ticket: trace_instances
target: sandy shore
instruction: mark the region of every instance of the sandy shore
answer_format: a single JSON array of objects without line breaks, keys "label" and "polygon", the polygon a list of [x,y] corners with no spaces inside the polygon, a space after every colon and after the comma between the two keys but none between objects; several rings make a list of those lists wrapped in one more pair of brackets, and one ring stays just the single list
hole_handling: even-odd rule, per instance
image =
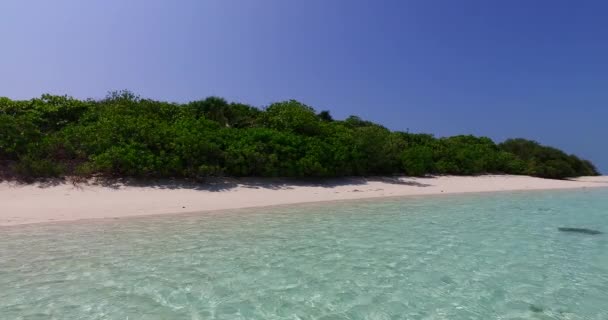
[{"label": "sandy shore", "polygon": [[47,222],[100,218],[115,218],[144,215],[206,211],[310,202],[384,197],[502,191],[608,187],[608,176],[596,177],[585,177],[570,181],[549,180],[522,176],[489,176],[463,177],[447,176],[428,178],[354,178],[330,180],[322,183],[290,182],[283,180],[252,179],[232,180],[225,180],[204,184],[182,184],[169,182],[143,185],[125,184],[102,185],[98,184],[81,184],[63,183],[47,185],[41,184],[31,184],[27,185],[5,182],[0,183],[0,226]]}]

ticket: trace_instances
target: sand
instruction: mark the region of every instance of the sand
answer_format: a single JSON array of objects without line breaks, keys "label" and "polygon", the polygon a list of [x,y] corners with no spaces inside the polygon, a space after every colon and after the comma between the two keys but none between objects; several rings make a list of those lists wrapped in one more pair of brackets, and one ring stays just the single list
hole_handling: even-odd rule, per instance
[{"label": "sand", "polygon": [[488,175],[475,177],[446,176],[423,178],[400,177],[335,179],[323,182],[295,182],[287,180],[257,179],[222,180],[201,184],[163,182],[142,184],[126,183],[102,184],[93,182],[76,184],[66,182],[51,184],[22,184],[7,182],[0,182],[0,226],[87,219],[118,218],[147,215],[196,212],[312,202],[400,196],[409,196],[482,192],[529,190],[570,189],[600,187],[608,187],[608,176],[579,178],[574,181],[549,180],[524,176],[504,176]]}]

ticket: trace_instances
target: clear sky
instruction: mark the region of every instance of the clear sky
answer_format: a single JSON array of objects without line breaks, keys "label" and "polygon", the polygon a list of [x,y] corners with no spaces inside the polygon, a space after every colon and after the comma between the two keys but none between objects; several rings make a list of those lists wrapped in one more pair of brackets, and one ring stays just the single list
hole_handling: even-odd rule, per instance
[{"label": "clear sky", "polygon": [[66,94],[81,98],[101,98],[110,90],[129,89],[145,97],[183,102],[215,95],[259,106],[293,97],[318,109],[329,109],[337,119],[353,114],[383,124],[391,129],[433,133],[439,136],[462,134],[484,135],[500,141],[508,137],[526,137],[576,153],[595,162],[604,173],[608,172],[608,35],[608,1],[536,0],[389,1],[329,0],[101,0],[97,1],[67,0],[1,0],[0,5],[0,96],[26,100],[44,93]]}]

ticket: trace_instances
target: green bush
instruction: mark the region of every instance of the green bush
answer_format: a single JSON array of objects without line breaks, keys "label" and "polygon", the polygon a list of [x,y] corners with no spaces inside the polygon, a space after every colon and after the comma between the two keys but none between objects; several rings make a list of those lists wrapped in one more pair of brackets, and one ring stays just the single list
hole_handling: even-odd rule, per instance
[{"label": "green bush", "polygon": [[522,173],[540,177],[558,179],[580,176],[599,175],[598,171],[592,163],[586,160],[582,160],[574,155],[569,155],[560,150],[550,147],[544,146],[534,141],[523,139],[509,139],[498,146],[506,152],[515,156],[522,163],[517,165],[525,168]]},{"label": "green bush", "polygon": [[35,158],[28,156],[23,156],[20,160],[15,166],[15,170],[21,177],[26,178],[41,178],[58,177],[64,174],[64,168],[62,164],[53,161],[49,159],[43,159]]},{"label": "green bush", "polygon": [[242,103],[231,103],[217,97],[180,104],[143,99],[128,91],[113,92],[100,101],[74,99],[66,96],[43,95],[39,98],[23,101],[0,98],[0,161],[3,171],[30,178],[96,174],[125,177],[168,177],[200,179],[211,176],[320,177],[404,174],[418,176],[429,174],[470,175],[488,173],[526,174],[549,178],[564,178],[581,175],[597,175],[597,171],[591,162],[529,140],[512,139],[497,145],[489,138],[466,135],[435,139],[432,135],[389,131],[384,127],[354,116],[341,121],[333,119],[328,111],[316,112],[313,108],[294,100],[273,103],[263,110]]}]

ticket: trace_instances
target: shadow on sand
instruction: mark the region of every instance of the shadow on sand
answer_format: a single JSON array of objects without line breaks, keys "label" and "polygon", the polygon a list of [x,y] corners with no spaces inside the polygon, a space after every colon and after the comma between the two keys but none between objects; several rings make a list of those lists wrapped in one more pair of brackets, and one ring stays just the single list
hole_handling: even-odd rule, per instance
[{"label": "shadow on sand", "polygon": [[88,185],[94,185],[117,189],[125,186],[144,187],[159,189],[184,189],[217,192],[225,191],[240,187],[256,189],[287,190],[296,187],[315,187],[332,188],[340,186],[361,186],[366,185],[371,182],[380,182],[390,184],[418,187],[428,187],[432,185],[416,181],[416,178],[392,176],[386,176],[382,177],[351,177],[327,179],[322,179],[304,178],[300,179],[284,178],[207,178],[202,181],[192,181],[176,179],[141,179],[119,178],[99,178],[91,179],[69,178],[46,179],[42,180],[30,181],[11,179],[3,179],[18,184],[31,184],[35,183],[39,188],[44,188],[56,186],[63,184],[71,184],[77,187]]}]

